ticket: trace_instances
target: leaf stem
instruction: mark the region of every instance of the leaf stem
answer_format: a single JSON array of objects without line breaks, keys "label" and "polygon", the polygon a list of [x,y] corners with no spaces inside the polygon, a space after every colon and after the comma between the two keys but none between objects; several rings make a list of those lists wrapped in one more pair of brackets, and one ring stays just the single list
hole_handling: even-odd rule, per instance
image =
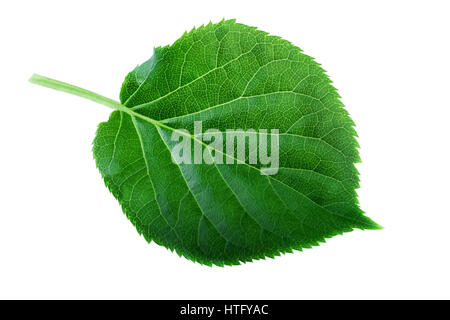
[{"label": "leaf stem", "polygon": [[50,78],[42,76],[37,74],[33,74],[29,81],[34,84],[40,85],[46,87],[56,90],[72,94],[104,105],[115,110],[121,111],[126,113],[133,117],[140,118],[155,125],[172,130],[174,129],[156,120],[147,117],[143,115],[138,113],[116,101],[98,94],[94,92],[60,81]]},{"label": "leaf stem", "polygon": [[124,111],[129,113],[129,109],[124,106],[118,102],[93,92],[70,84],[36,74],[33,74],[29,81],[29,82],[56,90],[69,93],[104,105],[110,108],[117,110]]},{"label": "leaf stem", "polygon": [[[104,105],[115,110],[122,111],[134,118],[139,118],[161,128],[164,128],[176,132],[181,135],[188,137],[214,151],[219,152],[226,157],[230,157],[238,163],[240,160],[224,152],[211,147],[204,142],[189,134],[182,130],[176,129],[169,126],[162,122],[152,119],[125,106],[118,102],[93,92],[70,84],[36,74],[35,74],[28,80],[32,83],[60,91],[66,92]],[[372,221],[368,217],[364,216],[369,222],[365,221],[363,222],[359,221],[366,229],[382,229],[379,225]],[[269,179],[272,179],[288,187],[303,196],[306,196],[282,181],[270,176],[265,176]],[[255,170],[260,171],[260,169],[244,162],[243,164],[246,165]],[[341,216],[341,215],[330,211],[326,209],[330,214]],[[354,220],[349,217],[342,216],[347,219]],[[311,201],[320,206],[319,204],[312,200]]]}]

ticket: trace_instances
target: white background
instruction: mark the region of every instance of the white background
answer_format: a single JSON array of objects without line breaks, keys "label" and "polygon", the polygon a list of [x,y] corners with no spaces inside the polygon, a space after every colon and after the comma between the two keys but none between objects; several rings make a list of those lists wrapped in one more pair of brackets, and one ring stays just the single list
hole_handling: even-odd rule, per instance
[{"label": "white background", "polygon": [[[450,8],[447,1],[179,1],[2,1],[0,5],[0,89],[2,93],[0,107],[0,298],[112,298],[185,299],[208,298],[290,299],[337,298],[450,298],[450,213],[449,204],[450,40]],[[363,163],[358,166],[361,174],[360,203],[367,214],[386,229],[379,231],[356,231],[330,239],[321,247],[234,267],[206,267],[193,263],[141,238],[122,212],[117,202],[104,186],[92,157],[91,144],[98,123],[107,119],[110,112],[107,108],[82,99],[29,84],[27,80],[34,72],[75,84],[116,99],[125,75],[138,64],[151,57],[154,46],[171,44],[185,31],[210,21],[217,22],[223,18],[233,18],[289,40],[317,59],[328,72],[357,126]]]}]

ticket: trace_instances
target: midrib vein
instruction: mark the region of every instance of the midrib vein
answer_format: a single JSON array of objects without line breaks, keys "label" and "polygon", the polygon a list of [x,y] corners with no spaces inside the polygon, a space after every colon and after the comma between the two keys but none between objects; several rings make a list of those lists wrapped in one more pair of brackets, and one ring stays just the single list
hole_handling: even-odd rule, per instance
[{"label": "midrib vein", "polygon": [[[242,164],[247,166],[258,171],[261,175],[261,170],[258,168],[250,165],[220,150],[211,147],[202,141],[198,139],[192,135],[166,125],[156,120],[147,117],[125,107],[129,111],[128,113],[133,117],[138,117],[154,125],[159,127],[176,133],[187,137],[191,139],[195,142],[199,143],[206,147],[227,157],[236,161],[236,164]],[[266,175],[268,178],[278,182],[284,185],[290,189],[304,197],[318,206],[331,215],[335,215],[348,220],[355,221],[361,223],[365,222],[347,216],[332,212],[315,201],[311,199],[306,195],[299,191],[293,188],[281,180],[277,179],[270,175]],[[167,149],[171,152],[170,148],[165,144]]]},{"label": "midrib vein", "polygon": [[[106,106],[112,109],[124,112],[132,117],[141,119],[158,127],[178,133],[180,135],[185,136],[216,152],[218,152],[226,157],[228,157],[237,163],[245,165],[261,173],[260,169],[237,159],[233,156],[211,147],[202,141],[189,134],[166,125],[165,124],[138,113],[116,101],[93,92],[67,83],[39,75],[35,74],[28,80],[32,83],[36,84],[56,90],[66,92],[98,103]],[[269,178],[282,184],[304,197],[324,210],[331,215],[339,216],[341,218],[369,225],[361,219],[359,220],[330,211],[305,195],[282,181],[277,179],[272,176],[268,176]]]}]

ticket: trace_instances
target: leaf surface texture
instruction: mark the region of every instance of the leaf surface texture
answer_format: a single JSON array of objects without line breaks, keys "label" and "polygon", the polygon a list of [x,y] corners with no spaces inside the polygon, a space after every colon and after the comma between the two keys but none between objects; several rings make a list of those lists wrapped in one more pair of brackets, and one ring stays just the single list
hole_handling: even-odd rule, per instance
[{"label": "leaf surface texture", "polygon": [[[154,241],[194,261],[209,265],[232,265],[312,247],[327,238],[355,229],[378,229],[378,225],[368,218],[359,207],[356,191],[359,185],[358,173],[354,165],[359,159],[354,124],[339,99],[338,94],[320,65],[288,41],[231,20],[204,26],[186,33],[171,46],[156,48],[153,57],[130,72],[124,81],[120,95],[121,103],[133,112],[114,111],[108,121],[100,124],[94,142],[94,154],[97,165],[108,187],[119,201],[128,218],[147,241]],[[174,131],[185,129],[192,133],[194,121],[202,121],[203,129],[279,129],[280,169],[276,175],[261,175],[261,166],[257,164],[175,164],[170,157],[175,142],[170,139]],[[202,144],[195,136],[190,136],[193,144]]]}]

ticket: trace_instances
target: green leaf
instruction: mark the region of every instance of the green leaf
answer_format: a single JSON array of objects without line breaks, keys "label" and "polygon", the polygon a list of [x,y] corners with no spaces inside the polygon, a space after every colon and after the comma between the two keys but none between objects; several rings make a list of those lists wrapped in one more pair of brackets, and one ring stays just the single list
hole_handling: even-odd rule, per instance
[{"label": "green leaf", "polygon": [[[129,73],[122,86],[119,103],[77,87],[36,75],[31,78],[32,82],[85,97],[115,109],[108,121],[100,124],[94,142],[93,150],[96,163],[107,186],[118,200],[128,218],[148,242],[154,241],[194,261],[209,265],[232,265],[315,246],[327,238],[355,229],[380,229],[378,225],[367,217],[359,207],[355,190],[359,185],[358,173],[354,165],[359,159],[354,124],[340,101],[339,96],[321,66],[288,41],[231,20],[204,26],[186,33],[171,46],[156,48],[152,58]],[[232,164],[176,164],[170,155],[177,142],[170,139],[174,131],[192,142],[192,148],[200,147],[218,155],[225,152],[208,146],[194,133],[194,121],[202,121],[203,131],[213,128],[223,131],[230,129],[279,129],[279,169],[275,175],[262,175],[263,164],[236,161]],[[224,158],[236,160],[228,151]],[[255,131],[255,135],[261,138],[261,131]]]}]

